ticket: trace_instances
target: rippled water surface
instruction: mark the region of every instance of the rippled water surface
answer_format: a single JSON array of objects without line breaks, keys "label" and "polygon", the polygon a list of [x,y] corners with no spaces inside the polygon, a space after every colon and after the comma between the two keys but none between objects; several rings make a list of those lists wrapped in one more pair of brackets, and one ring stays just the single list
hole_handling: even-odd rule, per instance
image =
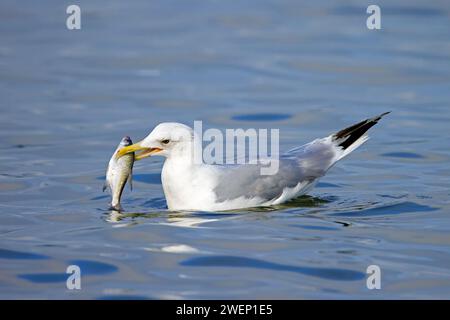
[{"label": "rippled water surface", "polygon": [[[0,270],[0,298],[91,298],[95,299],[148,298],[339,298],[450,298],[449,126],[450,116],[450,7],[447,1],[378,1],[382,9],[382,31],[368,31],[365,25],[367,2],[357,0],[344,5],[339,1],[189,1],[77,1],[82,9],[82,30],[69,32],[65,26],[65,3],[58,1],[20,3],[8,0],[0,3]],[[217,213],[213,212],[167,212],[159,175],[163,161],[155,157],[135,164],[134,192],[127,190],[123,197],[124,215],[106,211],[109,197],[101,192],[106,164],[121,137],[126,133],[138,141],[160,121],[178,121],[191,124],[201,119],[208,128],[280,128],[282,151],[326,135],[367,117],[391,110],[391,114],[371,130],[371,140],[348,158],[336,165],[309,195],[277,207]],[[66,290],[66,267],[75,263],[82,269],[82,290]],[[382,290],[366,289],[366,268],[377,264],[382,270]]]}]

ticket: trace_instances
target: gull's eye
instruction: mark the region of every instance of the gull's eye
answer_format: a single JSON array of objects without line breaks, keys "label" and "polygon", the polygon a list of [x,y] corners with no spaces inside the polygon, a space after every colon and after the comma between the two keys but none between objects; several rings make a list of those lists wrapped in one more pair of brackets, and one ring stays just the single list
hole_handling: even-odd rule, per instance
[{"label": "gull's eye", "polygon": [[165,145],[166,145],[171,141],[169,139],[165,139],[160,142]]}]

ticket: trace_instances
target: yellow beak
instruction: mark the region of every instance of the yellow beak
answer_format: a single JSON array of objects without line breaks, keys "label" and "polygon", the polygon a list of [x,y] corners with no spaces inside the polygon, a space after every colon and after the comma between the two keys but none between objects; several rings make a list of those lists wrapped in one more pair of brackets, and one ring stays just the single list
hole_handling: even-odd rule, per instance
[{"label": "yellow beak", "polygon": [[135,161],[138,161],[151,156],[152,155],[158,152],[162,151],[162,149],[158,148],[150,148],[141,146],[141,141],[131,145],[121,148],[117,153],[116,157],[119,158],[127,154],[134,152],[139,152],[139,153],[135,155]]}]

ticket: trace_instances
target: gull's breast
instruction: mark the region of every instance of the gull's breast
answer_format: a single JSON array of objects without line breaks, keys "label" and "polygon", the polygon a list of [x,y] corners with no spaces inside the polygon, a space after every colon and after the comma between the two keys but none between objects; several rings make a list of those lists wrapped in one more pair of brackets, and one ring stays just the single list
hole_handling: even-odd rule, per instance
[{"label": "gull's breast", "polygon": [[166,160],[162,172],[161,178],[164,192],[167,204],[169,210],[212,210],[216,198],[213,190],[216,183],[216,176],[205,166],[197,166],[185,167],[175,166]]}]

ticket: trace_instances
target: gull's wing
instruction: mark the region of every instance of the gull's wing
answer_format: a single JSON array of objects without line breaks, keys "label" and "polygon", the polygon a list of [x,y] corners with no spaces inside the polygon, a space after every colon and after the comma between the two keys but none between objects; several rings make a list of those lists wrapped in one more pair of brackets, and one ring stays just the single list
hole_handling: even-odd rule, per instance
[{"label": "gull's wing", "polygon": [[336,155],[335,147],[325,141],[325,139],[320,139],[312,142],[293,152],[282,155],[279,160],[279,170],[273,175],[261,175],[262,164],[252,165],[248,164],[233,166],[222,167],[219,177],[217,186],[214,190],[216,195],[216,201],[220,202],[228,200],[232,200],[243,196],[246,198],[253,198],[258,197],[266,201],[278,198],[283,192],[285,188],[293,188],[303,182],[307,184],[313,183],[316,179],[324,175],[333,162]]},{"label": "gull's wing", "polygon": [[250,164],[233,166],[223,166],[219,173],[217,185],[214,190],[218,202],[235,199],[240,197],[251,198],[258,197],[267,201],[275,199],[282,195],[285,188],[294,188],[301,182],[307,187],[324,175],[330,167],[353,151],[367,140],[366,131],[378,122],[387,113],[361,122],[322,139],[317,139],[305,145],[293,149],[282,155],[279,160],[279,171],[273,175],[261,175],[261,164],[255,165]]}]

